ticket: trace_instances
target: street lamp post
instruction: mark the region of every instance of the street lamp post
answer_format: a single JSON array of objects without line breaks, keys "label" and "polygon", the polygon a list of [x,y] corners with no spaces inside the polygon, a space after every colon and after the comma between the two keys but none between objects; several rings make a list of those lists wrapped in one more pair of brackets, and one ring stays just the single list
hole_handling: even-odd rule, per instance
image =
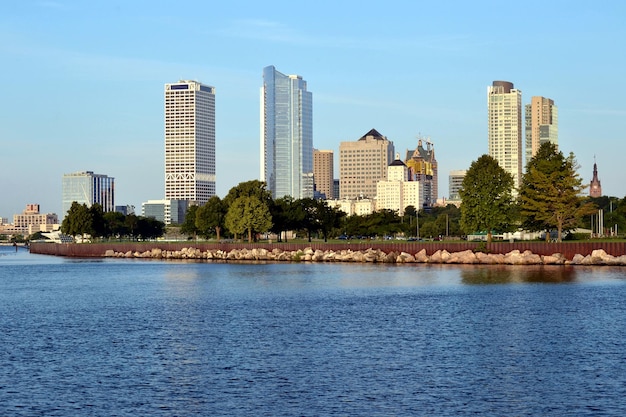
[{"label": "street lamp post", "polygon": [[420,236],[419,231],[419,210],[416,210],[416,237],[418,241]]}]

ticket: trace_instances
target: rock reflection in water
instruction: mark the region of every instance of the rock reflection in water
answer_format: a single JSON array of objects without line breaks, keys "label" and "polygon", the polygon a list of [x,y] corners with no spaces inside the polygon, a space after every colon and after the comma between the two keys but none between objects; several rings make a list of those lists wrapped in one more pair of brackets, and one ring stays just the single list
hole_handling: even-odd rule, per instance
[{"label": "rock reflection in water", "polygon": [[575,267],[569,266],[555,266],[533,265],[514,266],[506,265],[488,265],[490,266],[462,269],[461,274],[463,283],[472,285],[483,284],[528,283],[565,283],[575,281],[576,275]]}]

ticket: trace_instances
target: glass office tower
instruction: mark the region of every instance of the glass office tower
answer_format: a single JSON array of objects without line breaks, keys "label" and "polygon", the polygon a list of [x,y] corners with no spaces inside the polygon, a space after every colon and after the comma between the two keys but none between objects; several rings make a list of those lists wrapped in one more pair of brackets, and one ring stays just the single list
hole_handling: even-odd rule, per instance
[{"label": "glass office tower", "polygon": [[63,175],[62,184],[62,217],[66,215],[73,202],[81,204],[85,204],[89,207],[96,203],[100,204],[105,212],[115,211],[114,196],[114,178],[99,174],[95,174],[90,171],[72,173]]},{"label": "glass office tower", "polygon": [[261,90],[261,110],[260,179],[265,182],[274,199],[290,195],[295,198],[312,198],[314,186],[313,171],[312,108],[312,93],[307,91],[307,83],[299,75],[285,75],[277,71],[273,65],[263,68],[263,86]]}]

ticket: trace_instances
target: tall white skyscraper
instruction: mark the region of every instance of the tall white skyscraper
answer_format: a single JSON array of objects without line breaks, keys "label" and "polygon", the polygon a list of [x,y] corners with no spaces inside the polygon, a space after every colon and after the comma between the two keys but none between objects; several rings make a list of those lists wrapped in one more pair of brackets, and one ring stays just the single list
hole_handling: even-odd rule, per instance
[{"label": "tall white skyscraper", "polygon": [[195,81],[180,81],[176,83],[165,84],[165,200],[186,200],[193,203],[203,204],[216,194],[215,119],[215,88]]},{"label": "tall white skyscraper", "polygon": [[518,189],[522,175],[523,161],[522,132],[523,134],[522,115],[523,110],[522,103],[522,92],[514,87],[513,83],[505,81],[494,81],[492,85],[488,87],[488,154],[498,161],[499,165],[513,176],[514,182],[514,192]]},{"label": "tall white skyscraper", "polygon": [[314,194],[312,120],[312,93],[307,91],[307,83],[299,75],[285,75],[277,71],[273,65],[263,68],[263,87],[261,88],[260,179],[265,182],[274,199],[287,196],[295,198],[312,198]]}]

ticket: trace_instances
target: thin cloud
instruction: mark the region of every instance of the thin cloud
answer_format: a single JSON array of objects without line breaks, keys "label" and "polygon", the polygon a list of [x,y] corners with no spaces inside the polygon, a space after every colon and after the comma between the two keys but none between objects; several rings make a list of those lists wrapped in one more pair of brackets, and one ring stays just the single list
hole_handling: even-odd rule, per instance
[{"label": "thin cloud", "polygon": [[430,36],[407,38],[373,37],[364,37],[362,33],[358,37],[337,36],[325,33],[318,32],[311,34],[302,33],[280,22],[260,19],[245,19],[231,21],[229,25],[218,31],[221,35],[229,37],[310,47],[346,49],[379,50],[387,50],[391,48],[400,49],[410,48],[415,49],[432,49],[454,51],[465,50],[469,47],[470,37],[463,35]]}]

